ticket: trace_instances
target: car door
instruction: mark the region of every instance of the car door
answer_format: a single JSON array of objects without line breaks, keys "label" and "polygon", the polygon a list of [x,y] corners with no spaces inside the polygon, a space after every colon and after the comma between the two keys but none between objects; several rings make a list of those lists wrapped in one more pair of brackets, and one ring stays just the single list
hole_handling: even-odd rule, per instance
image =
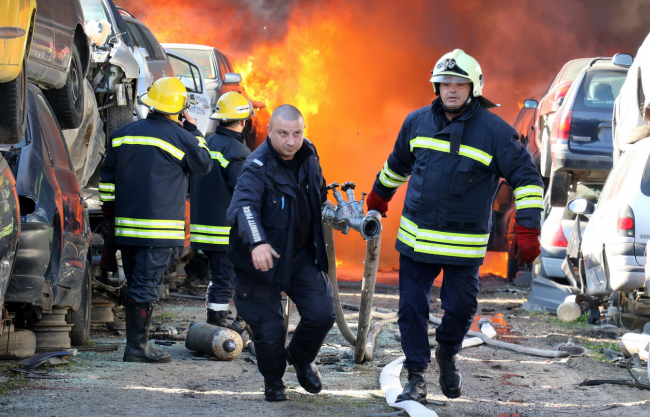
[{"label": "car door", "polygon": [[63,244],[59,274],[56,284],[71,289],[79,289],[82,284],[88,244],[88,232],[86,223],[84,203],[63,136],[50,108],[42,95],[37,94],[37,104],[39,119],[45,146],[58,184],[62,200],[62,230]]},{"label": "car door", "polygon": [[196,119],[196,124],[200,131],[207,137],[216,131],[216,120],[210,119],[210,97],[206,90],[203,76],[200,68],[195,62],[173,51],[168,51],[168,57],[174,72],[174,76],[180,80],[185,86],[187,90],[188,110],[191,116]]},{"label": "car door", "polygon": [[225,93],[230,91],[241,92],[239,83],[225,83],[226,74],[233,72],[232,68],[227,58],[221,53],[217,51],[217,57],[219,69],[222,85],[221,91],[221,95],[225,94]]},{"label": "car door", "polygon": [[147,61],[148,67],[152,77],[153,83],[158,79],[174,75],[173,70],[168,60],[162,47],[155,37],[148,28],[135,20],[130,19],[125,21],[128,31],[136,46],[143,49],[147,52],[145,56]]}]

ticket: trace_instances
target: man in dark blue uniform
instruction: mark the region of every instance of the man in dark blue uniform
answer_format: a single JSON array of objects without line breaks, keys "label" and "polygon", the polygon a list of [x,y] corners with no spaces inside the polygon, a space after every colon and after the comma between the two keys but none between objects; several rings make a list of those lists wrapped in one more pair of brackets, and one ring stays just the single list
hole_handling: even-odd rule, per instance
[{"label": "man in dark blue uniform", "polygon": [[[121,254],[127,285],[124,295],[126,308],[127,341],[123,361],[135,362],[162,363],[172,361],[169,354],[155,349],[148,344],[148,332],[154,302],[158,300],[164,273],[176,248],[184,246],[185,232],[185,204],[188,187],[188,175],[203,175],[210,171],[213,163],[205,141],[187,112],[182,113],[186,121],[180,123],[178,115],[185,110],[186,89],[177,78],[163,78],[156,81],[147,94],[143,95],[139,100],[151,109],[148,118],[127,125],[115,131],[109,141],[106,158],[101,168],[99,190],[104,216],[102,220],[106,241],[114,241]],[[106,248],[101,257],[104,265],[114,252]]]},{"label": "man in dark blue uniform", "polygon": [[408,383],[396,401],[411,400],[425,402],[427,393],[424,377],[431,355],[427,335],[430,295],[433,279],[444,270],[441,299],[444,315],[436,333],[437,346],[435,355],[440,371],[439,381],[443,394],[450,398],[461,396],[462,379],[456,357],[477,311],[477,296],[479,292],[479,268],[483,261],[491,227],[492,207],[500,177],[505,178],[514,190],[517,211],[514,242],[510,250],[520,263],[533,261],[539,253],[540,216],[542,209],[543,182],[527,152],[518,141],[517,132],[507,123],[486,109],[495,106],[481,95],[484,81],[478,61],[458,49],[441,57],[432,72],[431,82],[438,97],[433,103],[408,115],[400,131],[393,151],[378,175],[367,201],[368,209],[385,213],[389,202],[400,185],[409,182],[404,204],[396,248],[400,253],[399,287],[400,295],[398,322],[402,336],[402,347],[406,357],[404,365],[408,372]]},{"label": "man in dark blue uniform", "polygon": [[[299,383],[307,391],[315,394],[322,390],[322,381],[318,370],[313,363],[324,340],[335,320],[333,290],[327,275],[328,265],[321,211],[321,206],[327,202],[327,192],[315,145],[303,137],[304,120],[297,108],[283,104],[273,112],[268,130],[268,139],[247,158],[241,172],[227,216],[232,228],[228,253],[235,266],[235,305],[238,312],[252,329],[259,369],[265,381],[265,399],[270,402],[287,400],[283,377],[287,361],[294,366]],[[286,349],[281,300],[283,290],[297,306],[301,319],[289,345]]]},{"label": "man in dark blue uniform", "polygon": [[210,261],[211,280],[206,293],[207,310],[207,323],[224,327],[228,325],[226,319],[229,312],[229,304],[232,297],[234,281],[234,268],[227,254],[230,228],[226,218],[226,211],[230,204],[239,173],[244,162],[250,151],[245,145],[243,132],[246,121],[254,115],[253,107],[244,96],[236,92],[228,92],[219,98],[215,112],[209,118],[220,120],[215,133],[206,140],[214,164],[210,174],[194,177],[190,180],[191,242],[193,248],[202,250]]}]

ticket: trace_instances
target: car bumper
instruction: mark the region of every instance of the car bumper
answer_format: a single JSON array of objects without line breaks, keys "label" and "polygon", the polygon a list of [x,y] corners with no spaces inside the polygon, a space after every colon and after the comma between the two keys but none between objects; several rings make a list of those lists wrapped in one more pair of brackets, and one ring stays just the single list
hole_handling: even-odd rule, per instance
[{"label": "car bumper", "polygon": [[559,171],[603,171],[608,172],[612,169],[613,163],[613,155],[600,155],[578,154],[572,152],[569,148],[568,141],[564,140],[558,140],[552,147],[552,157],[555,169]]},{"label": "car bumper", "polygon": [[548,246],[541,245],[541,253],[540,257],[544,271],[547,277],[556,278],[566,278],[562,269],[562,264],[566,256],[566,248],[562,247]]},{"label": "car bumper", "polygon": [[633,291],[644,287],[645,283],[645,271],[643,266],[638,265],[635,254],[635,245],[632,243],[615,243],[606,246],[606,258],[609,275],[610,286],[613,290],[627,292]]}]

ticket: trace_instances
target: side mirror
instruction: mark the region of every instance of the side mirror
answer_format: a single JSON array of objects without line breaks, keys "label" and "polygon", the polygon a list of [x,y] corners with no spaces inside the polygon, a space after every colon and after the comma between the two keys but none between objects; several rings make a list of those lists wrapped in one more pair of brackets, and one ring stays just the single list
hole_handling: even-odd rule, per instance
[{"label": "side mirror", "polygon": [[538,106],[538,102],[535,100],[530,99],[524,101],[524,108],[531,109],[536,109]]},{"label": "side mirror", "polygon": [[567,205],[567,209],[571,212],[575,214],[588,215],[593,213],[595,209],[594,204],[584,198],[578,198],[570,201]]},{"label": "side mirror", "polygon": [[148,53],[147,49],[143,47],[139,47],[139,49],[142,53],[146,60],[150,58],[150,54]]},{"label": "side mirror", "polygon": [[612,63],[615,65],[625,67],[629,67],[633,64],[634,58],[629,54],[623,53],[619,53],[615,55],[614,55],[612,59]]},{"label": "side mirror", "polygon": [[240,74],[236,73],[226,73],[224,79],[224,83],[233,83],[233,84],[242,82],[242,78]]}]

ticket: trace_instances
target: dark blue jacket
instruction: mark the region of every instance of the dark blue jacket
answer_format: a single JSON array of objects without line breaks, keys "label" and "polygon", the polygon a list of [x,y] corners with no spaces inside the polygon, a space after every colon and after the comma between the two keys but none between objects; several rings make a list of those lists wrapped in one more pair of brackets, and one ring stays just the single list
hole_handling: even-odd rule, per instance
[{"label": "dark blue jacket", "polygon": [[543,182],[528,153],[517,140],[517,132],[503,120],[480,106],[478,100],[473,100],[467,110],[448,123],[438,97],[432,104],[408,115],[403,124],[392,152],[376,179],[373,188],[377,194],[385,198],[392,196],[398,187],[409,181],[396,246],[399,252],[421,262],[457,265],[482,265],[491,227],[492,207],[500,177],[504,177],[513,189],[516,200],[516,224],[530,228],[539,229],[542,206]]},{"label": "dark blue jacket", "polygon": [[244,138],[243,134],[218,126],[215,134],[206,139],[213,161],[213,168],[209,174],[192,177],[190,181],[190,204],[191,218],[190,223],[191,242],[192,248],[217,251],[226,251],[228,246],[228,239],[230,228],[226,216],[226,212],[230,204],[239,173],[246,158],[252,152],[243,144]]},{"label": "dark blue jacket", "polygon": [[185,129],[176,122],[153,112],[145,119],[131,123],[115,131],[108,144],[106,158],[100,170],[99,195],[104,205],[115,205],[115,242],[119,245],[170,247],[183,246],[185,237],[185,203],[188,190],[188,175],[202,175],[208,173],[212,166],[212,160],[204,139],[194,125],[187,123]]},{"label": "dark blue jacket", "polygon": [[[327,190],[315,146],[308,139],[304,139],[303,145],[298,152],[303,163],[300,169],[309,174],[307,187],[313,220],[311,225],[296,225],[297,211],[297,202],[295,194],[275,152],[271,150],[270,139],[266,140],[246,160],[239,176],[231,204],[227,212],[228,221],[232,227],[228,250],[228,254],[236,269],[243,272],[247,275],[278,286],[284,290],[288,289],[291,270],[295,227],[312,227],[313,245],[310,249],[321,271],[327,273],[328,265],[321,211],[321,206],[327,199]],[[273,268],[266,272],[256,270],[252,264],[251,252],[254,247],[263,243],[269,243],[282,257],[275,259]],[[237,278],[243,278],[240,273]]]}]

